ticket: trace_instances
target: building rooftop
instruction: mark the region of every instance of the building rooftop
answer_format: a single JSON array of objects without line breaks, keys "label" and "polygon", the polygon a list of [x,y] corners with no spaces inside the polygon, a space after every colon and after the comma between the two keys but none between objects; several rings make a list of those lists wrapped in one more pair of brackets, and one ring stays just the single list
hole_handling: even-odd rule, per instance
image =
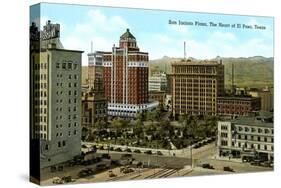
[{"label": "building rooftop", "polygon": [[172,66],[179,65],[205,65],[203,66],[208,65],[217,65],[222,64],[222,62],[205,60],[199,61],[195,61],[188,59],[187,60],[183,60],[175,62],[172,63]]},{"label": "building rooftop", "polygon": [[126,31],[126,32],[120,36],[120,39],[126,39],[130,38],[131,39],[135,39],[135,38],[129,30],[128,27]]},{"label": "building rooftop", "polygon": [[256,126],[261,127],[266,127],[273,128],[273,114],[269,112],[257,112],[258,114],[257,116],[253,115],[252,116],[240,117],[236,119],[230,121],[233,122],[231,123],[242,125]]},{"label": "building rooftop", "polygon": [[258,97],[247,96],[245,95],[246,96],[237,95],[235,96],[219,96],[218,99],[223,100],[252,100],[260,98]]}]

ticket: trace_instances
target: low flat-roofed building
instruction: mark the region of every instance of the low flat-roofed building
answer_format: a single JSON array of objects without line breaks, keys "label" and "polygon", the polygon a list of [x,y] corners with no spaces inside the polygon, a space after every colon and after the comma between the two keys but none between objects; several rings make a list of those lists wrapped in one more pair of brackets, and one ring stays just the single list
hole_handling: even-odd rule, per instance
[{"label": "low flat-roofed building", "polygon": [[149,100],[154,101],[158,101],[160,105],[164,105],[165,103],[166,95],[165,91],[149,91]]},{"label": "low flat-roofed building", "polygon": [[230,116],[245,116],[249,114],[249,113],[253,111],[257,111],[261,109],[261,99],[260,97],[242,96],[222,96],[217,98],[217,115]]},{"label": "low flat-roofed building", "polygon": [[248,158],[257,159],[265,161],[273,161],[274,145],[274,135],[273,118],[272,114],[266,114],[259,112],[259,116],[254,116],[240,117],[236,119],[232,120],[222,121],[218,121],[218,131],[217,148],[217,152],[218,156],[226,156],[244,159],[244,158]]}]

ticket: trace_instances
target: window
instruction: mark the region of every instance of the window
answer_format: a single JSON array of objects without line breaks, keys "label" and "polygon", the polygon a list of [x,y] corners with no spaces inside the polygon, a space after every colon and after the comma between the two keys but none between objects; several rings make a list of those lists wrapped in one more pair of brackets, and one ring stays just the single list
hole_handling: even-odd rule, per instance
[{"label": "window", "polygon": [[227,146],[227,141],[223,140],[221,142],[222,147],[223,146]]},{"label": "window", "polygon": [[68,63],[68,69],[72,69],[72,64],[70,63]]},{"label": "window", "polygon": [[61,146],[61,142],[59,140],[58,145],[59,149]]},{"label": "window", "polygon": [[75,131],[74,129],[74,135],[78,134],[77,133],[76,129]]},{"label": "window", "polygon": [[64,141],[62,141],[62,145],[65,146],[66,144],[66,142]]},{"label": "window", "polygon": [[65,69],[66,69],[66,63],[62,63],[62,68]]}]

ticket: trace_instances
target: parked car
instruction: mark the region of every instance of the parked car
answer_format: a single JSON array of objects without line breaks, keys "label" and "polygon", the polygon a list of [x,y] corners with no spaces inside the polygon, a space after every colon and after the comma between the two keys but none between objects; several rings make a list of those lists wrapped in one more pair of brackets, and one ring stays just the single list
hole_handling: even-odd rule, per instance
[{"label": "parked car", "polygon": [[231,168],[227,166],[223,168],[224,171],[233,172],[235,171]]},{"label": "parked car", "polygon": [[124,151],[128,152],[132,152],[130,148],[128,148]]},{"label": "parked car", "polygon": [[110,170],[108,172],[109,177],[116,177],[117,175],[112,172],[114,171]]},{"label": "parked car", "polygon": [[122,152],[121,148],[117,148],[113,151]]},{"label": "parked car", "polygon": [[138,149],[134,150],[134,153],[140,153],[142,152]]},{"label": "parked car", "polygon": [[163,153],[161,151],[157,151],[156,154],[159,155],[163,155]]},{"label": "parked car", "polygon": [[261,165],[261,161],[257,160],[254,160],[250,162],[250,164],[256,166],[260,166]]},{"label": "parked car", "polygon": [[148,154],[152,154],[152,151],[151,150],[147,150],[143,153]]},{"label": "parked car", "polygon": [[78,173],[78,177],[81,178],[89,176],[94,174],[94,170],[93,172],[92,168],[87,168],[82,170]]},{"label": "parked car", "polygon": [[102,156],[101,157],[105,159],[111,159],[110,155],[108,154],[102,154]]},{"label": "parked car", "polygon": [[63,178],[58,177],[54,177],[53,180],[53,184],[62,184],[65,182],[61,179]]},{"label": "parked car", "polygon": [[113,147],[109,147],[109,150],[112,151],[115,149]]},{"label": "parked car", "polygon": [[130,168],[126,168],[128,167],[125,168],[121,171],[125,174],[129,173],[134,172],[134,170]]},{"label": "parked car", "polygon": [[62,176],[62,181],[63,179],[64,183],[68,183],[73,182],[76,180],[71,178],[73,177],[69,176],[64,176],[63,178]]},{"label": "parked car", "polygon": [[96,167],[97,172],[98,171],[101,171],[107,169],[108,167],[104,164],[98,164]]},{"label": "parked car", "polygon": [[203,165],[202,163],[202,168],[213,169],[214,169],[214,167],[208,163],[204,163]]}]

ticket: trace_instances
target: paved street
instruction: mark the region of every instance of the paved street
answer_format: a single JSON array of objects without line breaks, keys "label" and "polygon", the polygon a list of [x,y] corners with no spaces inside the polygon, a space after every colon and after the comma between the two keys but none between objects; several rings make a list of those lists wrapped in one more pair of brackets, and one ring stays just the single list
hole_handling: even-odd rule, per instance
[{"label": "paved street", "polygon": [[[184,151],[182,155],[178,150],[175,156],[171,155],[157,156],[159,155],[152,154],[120,152],[104,150],[98,150],[95,156],[100,156],[105,153],[109,153],[112,160],[120,160],[121,156],[127,153],[132,155],[135,160],[143,163],[145,167],[138,168],[131,166],[132,172],[125,174],[121,172],[120,167],[111,166],[110,169],[117,177],[109,177],[109,171],[107,170],[97,173],[86,178],[78,178],[77,175],[80,170],[87,168],[91,168],[95,170],[97,164],[89,165],[86,166],[78,165],[71,167],[65,167],[63,171],[59,172],[50,173],[50,169],[43,169],[42,172],[43,178],[42,185],[51,185],[54,177],[71,176],[76,179],[75,183],[97,182],[104,181],[111,181],[134,180],[140,179],[163,178],[171,177],[192,176],[203,175],[226,174],[234,173],[232,172],[228,172],[223,170],[224,167],[229,167],[234,170],[235,173],[256,172],[261,171],[271,171],[274,169],[270,168],[257,166],[253,166],[249,164],[225,159],[224,160],[215,158],[216,148],[214,142],[197,149],[193,149],[192,153],[193,161],[193,168],[191,165],[190,150]],[[214,167],[214,169],[210,169],[202,168],[202,165],[207,163]],[[103,160],[98,164],[110,164],[110,160]]]}]

